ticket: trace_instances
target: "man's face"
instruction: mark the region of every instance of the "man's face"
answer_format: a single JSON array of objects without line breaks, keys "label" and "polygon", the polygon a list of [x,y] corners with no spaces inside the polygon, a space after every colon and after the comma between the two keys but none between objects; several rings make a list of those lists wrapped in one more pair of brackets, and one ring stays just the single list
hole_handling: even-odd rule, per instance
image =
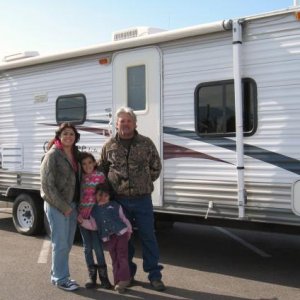
[{"label": "man's face", "polygon": [[121,113],[118,118],[116,123],[116,127],[118,131],[120,137],[124,139],[129,139],[133,137],[134,135],[134,131],[136,127],[136,124],[130,115],[126,113]]}]

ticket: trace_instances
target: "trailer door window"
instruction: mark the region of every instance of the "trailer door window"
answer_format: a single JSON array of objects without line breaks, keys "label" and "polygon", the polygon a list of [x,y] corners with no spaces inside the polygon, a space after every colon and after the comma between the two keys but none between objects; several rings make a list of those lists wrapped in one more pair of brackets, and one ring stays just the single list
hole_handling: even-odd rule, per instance
[{"label": "trailer door window", "polygon": [[146,108],[146,82],[145,69],[145,65],[141,65],[137,66],[129,67],[127,69],[127,96],[128,106],[132,108],[135,111],[145,110]]},{"label": "trailer door window", "polygon": [[84,123],[86,116],[86,99],[84,95],[82,94],[77,94],[75,95],[66,95],[58,97],[56,103],[56,120],[58,124],[65,122],[70,122],[74,124],[80,124]]},{"label": "trailer door window", "polygon": [[[234,84],[233,80],[229,80],[225,81],[221,81],[199,84],[195,91],[195,103],[196,131],[201,136],[209,136],[213,135],[224,136],[232,136],[236,133],[235,126],[235,107]],[[251,79],[246,78],[242,80],[243,112],[243,123],[245,135],[253,135],[257,126],[256,118],[257,114],[256,110],[257,94],[257,90],[255,82]]]}]

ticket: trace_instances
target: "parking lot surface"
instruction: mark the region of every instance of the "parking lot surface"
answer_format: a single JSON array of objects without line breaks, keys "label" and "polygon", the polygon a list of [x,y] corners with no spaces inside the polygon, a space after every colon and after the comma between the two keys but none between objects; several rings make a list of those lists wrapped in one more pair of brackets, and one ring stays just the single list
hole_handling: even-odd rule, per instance
[{"label": "parking lot surface", "polygon": [[[129,289],[126,294],[120,295],[113,291],[109,291],[98,288],[94,290],[85,290],[84,285],[87,275],[81,242],[75,242],[70,257],[71,278],[75,278],[82,287],[76,292],[67,292],[50,285],[50,273],[51,255],[50,242],[46,236],[37,236],[31,237],[18,234],[13,225],[10,208],[0,208],[0,300],[83,299],[153,299],[164,300],[168,299],[239,300],[253,299],[268,300],[293,300],[300,299],[300,236],[296,234],[276,233],[240,230],[221,227],[176,223],[173,227],[160,229],[157,233],[161,255],[161,262],[164,266],[163,279],[167,287],[166,292],[157,292],[152,290],[147,279],[147,274],[143,273],[140,246],[137,238],[136,261],[138,265],[138,272],[136,277],[138,284]],[[111,265],[109,256],[106,252],[109,272],[111,277]]]}]

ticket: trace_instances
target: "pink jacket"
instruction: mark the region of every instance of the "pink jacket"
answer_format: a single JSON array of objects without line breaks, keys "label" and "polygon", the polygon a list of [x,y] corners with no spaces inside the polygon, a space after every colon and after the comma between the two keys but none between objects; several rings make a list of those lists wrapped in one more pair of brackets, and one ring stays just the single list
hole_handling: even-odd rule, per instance
[{"label": "pink jacket", "polygon": [[105,182],[105,175],[101,172],[100,172],[96,170],[93,173],[89,174],[84,174],[81,181],[81,195],[79,207],[79,215],[83,216],[82,217],[82,218],[87,219],[90,217],[91,211],[96,202],[95,193],[95,188],[97,184]]}]

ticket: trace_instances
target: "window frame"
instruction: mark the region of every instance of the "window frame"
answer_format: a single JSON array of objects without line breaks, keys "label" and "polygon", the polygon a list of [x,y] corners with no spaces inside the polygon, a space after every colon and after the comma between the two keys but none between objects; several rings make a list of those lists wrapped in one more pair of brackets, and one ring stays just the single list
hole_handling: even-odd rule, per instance
[{"label": "window frame", "polygon": [[[198,130],[199,128],[198,124],[200,120],[199,119],[199,115],[198,111],[199,107],[199,90],[204,87],[219,86],[221,85],[223,87],[224,85],[233,84],[234,87],[234,79],[228,79],[230,80],[225,80],[206,82],[198,84],[195,89],[194,94],[194,112],[195,130],[198,136],[203,137],[236,137],[236,132],[207,133],[203,133]],[[257,85],[255,81],[251,78],[245,77],[247,78],[242,78],[242,95],[244,98],[244,84],[248,82],[250,86],[253,90],[253,100],[251,104],[253,111],[253,127],[250,131],[244,132],[244,136],[250,136],[254,135],[257,129]],[[244,106],[244,99],[243,97],[242,105]],[[226,108],[226,105],[223,105],[222,109]],[[243,109],[243,116],[244,114],[244,107]],[[223,101],[224,104],[224,98]],[[244,121],[244,115],[243,118]]]},{"label": "window frame", "polygon": [[[86,97],[84,94],[80,93],[76,94],[73,94],[61,95],[57,97],[56,102],[56,122],[57,124],[61,124],[65,122],[67,122],[71,123],[75,125],[79,125],[83,124],[86,120],[87,108],[87,104]],[[83,117],[82,119],[77,121],[63,120],[62,121],[58,120],[58,111],[59,113],[58,104],[59,100],[63,98],[63,99],[68,98],[73,98],[76,97],[81,97],[84,101],[84,105],[83,109],[84,109],[83,113]]]}]

